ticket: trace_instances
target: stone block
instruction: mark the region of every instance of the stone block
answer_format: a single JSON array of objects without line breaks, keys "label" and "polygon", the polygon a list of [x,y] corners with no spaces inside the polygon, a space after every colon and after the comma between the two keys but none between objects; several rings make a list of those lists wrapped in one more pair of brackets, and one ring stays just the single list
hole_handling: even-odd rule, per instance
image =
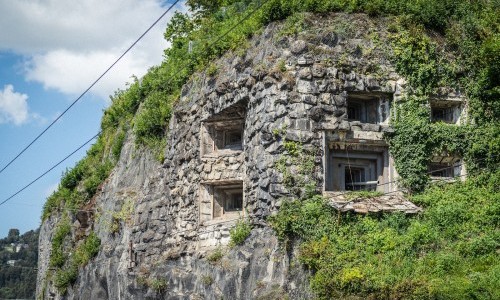
[{"label": "stone block", "polygon": [[327,67],[327,76],[328,76],[332,78],[337,78],[338,74],[338,70],[337,69],[333,67],[329,67],[328,69]]},{"label": "stone block", "polygon": [[316,105],[317,101],[317,97],[316,97],[312,95],[301,95],[302,102],[307,104]]},{"label": "stone block", "polygon": [[306,50],[307,52],[307,43],[303,40],[298,40],[296,41],[295,41],[291,44],[290,49],[291,53],[298,55],[304,53]]},{"label": "stone block", "polygon": [[279,184],[270,184],[270,188],[269,189],[270,195],[275,196],[284,196],[289,194],[287,190],[283,185]]},{"label": "stone block", "polygon": [[331,93],[324,93],[320,95],[319,100],[320,103],[325,105],[329,105],[333,103],[333,97]]},{"label": "stone block", "polygon": [[312,65],[314,61],[310,58],[306,57],[300,57],[299,59],[298,57],[297,64],[300,66]]},{"label": "stone block", "polygon": [[311,68],[309,67],[304,67],[306,68],[301,68],[298,73],[298,77],[301,79],[311,80],[313,76],[312,73]]},{"label": "stone block", "polygon": [[311,94],[315,94],[319,92],[315,83],[311,81],[302,80],[298,79],[300,80],[297,80],[297,91],[300,93]]},{"label": "stone block", "polygon": [[365,82],[366,88],[371,91],[373,91],[380,90],[380,86],[378,80],[376,80],[373,76],[369,75],[367,77],[366,75]]},{"label": "stone block", "polygon": [[380,131],[380,125],[376,124],[365,123],[363,124],[362,125],[362,130],[365,131],[376,131],[376,132]]},{"label": "stone block", "polygon": [[346,131],[350,130],[350,125],[348,121],[344,120],[340,122],[339,127],[340,130],[344,130]]},{"label": "stone block", "polygon": [[345,106],[346,104],[346,97],[343,95],[336,95],[333,97],[335,105],[340,106]]},{"label": "stone block", "polygon": [[320,64],[313,64],[312,71],[312,76],[317,78],[321,78],[325,76],[326,72],[324,65]]}]

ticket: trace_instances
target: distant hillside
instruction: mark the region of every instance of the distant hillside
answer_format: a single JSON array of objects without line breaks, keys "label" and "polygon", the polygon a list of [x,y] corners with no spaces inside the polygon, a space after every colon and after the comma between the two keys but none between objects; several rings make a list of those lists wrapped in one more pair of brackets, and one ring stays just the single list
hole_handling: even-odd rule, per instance
[{"label": "distant hillside", "polygon": [[35,231],[31,230],[20,236],[18,229],[10,229],[8,236],[0,240],[0,299],[34,299],[36,287],[36,268],[38,256],[38,241],[39,229]]}]

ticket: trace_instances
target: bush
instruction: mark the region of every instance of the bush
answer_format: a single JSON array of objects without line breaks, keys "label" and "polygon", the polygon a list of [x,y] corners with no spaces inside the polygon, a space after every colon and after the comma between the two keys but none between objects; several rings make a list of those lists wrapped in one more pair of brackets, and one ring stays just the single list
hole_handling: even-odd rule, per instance
[{"label": "bush", "polygon": [[67,257],[64,253],[64,241],[70,236],[71,230],[71,226],[67,220],[63,220],[56,228],[52,240],[51,251],[49,265],[52,267],[61,267],[65,264]]},{"label": "bush", "polygon": [[119,158],[125,141],[126,135],[125,131],[119,131],[116,136],[114,141],[113,142],[112,150],[112,154],[115,160],[117,161]]},{"label": "bush", "polygon": [[250,234],[252,228],[250,223],[246,221],[242,220],[238,220],[235,226],[231,229],[230,230],[230,246],[234,246],[243,244],[244,242]]},{"label": "bush", "polygon": [[60,269],[56,271],[54,281],[54,285],[63,296],[66,292],[68,287],[76,281],[78,277],[78,267],[74,265],[70,265],[70,266],[64,269]]},{"label": "bush", "polygon": [[[497,187],[499,171],[488,180],[470,178],[466,181],[443,186],[434,186],[421,194],[415,195],[412,200],[426,208],[419,216],[407,216],[401,213],[363,216],[351,214],[339,214],[319,197],[284,202],[277,215],[270,217],[270,222],[281,241],[294,238],[300,240],[298,260],[312,270],[311,287],[319,299],[352,298],[389,299],[493,299],[500,294],[499,286],[492,285],[491,279],[500,277],[500,262],[497,251],[500,241],[498,230],[500,211]],[[495,179],[497,184],[491,184]]]},{"label": "bush", "polygon": [[87,238],[85,239],[83,243],[78,246],[74,254],[73,261],[79,266],[84,266],[89,262],[91,258],[95,257],[98,253],[100,248],[100,244],[101,242],[99,238],[95,233],[96,232],[91,232]]},{"label": "bush", "polygon": [[160,278],[152,278],[154,279],[149,279],[147,282],[147,284],[150,288],[159,293],[164,292],[166,289],[168,285],[168,283],[166,279]]}]

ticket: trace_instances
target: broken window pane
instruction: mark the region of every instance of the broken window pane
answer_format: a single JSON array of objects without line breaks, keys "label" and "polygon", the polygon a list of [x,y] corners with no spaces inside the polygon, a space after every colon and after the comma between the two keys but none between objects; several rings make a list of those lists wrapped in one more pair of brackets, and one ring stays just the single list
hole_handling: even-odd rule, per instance
[{"label": "broken window pane", "polygon": [[371,123],[376,124],[386,122],[388,118],[390,106],[389,105],[388,96],[379,94],[374,95],[372,94],[349,94],[347,98],[347,117],[349,121],[358,121],[364,123]]}]

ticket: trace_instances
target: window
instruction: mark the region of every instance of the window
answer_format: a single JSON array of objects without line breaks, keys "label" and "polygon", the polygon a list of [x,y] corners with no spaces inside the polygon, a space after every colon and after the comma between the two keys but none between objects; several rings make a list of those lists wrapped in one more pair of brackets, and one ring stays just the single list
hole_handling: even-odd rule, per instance
[{"label": "window", "polygon": [[443,122],[451,124],[457,124],[460,122],[460,118],[462,113],[462,102],[457,100],[430,100],[431,112],[431,122]]},{"label": "window", "polygon": [[335,150],[330,154],[326,186],[326,190],[335,191],[358,191],[363,190],[374,191],[378,189],[380,184],[387,181],[384,173],[385,161],[383,152],[355,151]]},{"label": "window", "polygon": [[217,155],[227,153],[234,151],[241,151],[243,148],[243,119],[237,119],[239,120],[234,120],[211,122],[204,123],[202,126],[201,143],[201,151],[202,155]]},{"label": "window", "polygon": [[243,210],[243,186],[242,181],[235,180],[233,181],[228,181],[208,182],[201,185],[200,196],[200,220],[205,221],[230,218],[235,217],[239,217]]},{"label": "window", "polygon": [[455,177],[464,175],[463,170],[464,172],[463,163],[460,157],[449,155],[436,155],[432,157],[432,158],[428,168],[430,177],[433,179],[450,179]]},{"label": "window", "polygon": [[246,100],[242,100],[220,111],[211,115],[202,122],[200,136],[200,150],[201,156],[211,157],[215,157],[227,155],[232,155],[239,151],[243,150],[244,134],[244,129],[247,106]]},{"label": "window", "polygon": [[240,130],[230,130],[224,132],[224,139],[223,148],[226,149],[241,149],[242,147],[242,131]]},{"label": "window", "polygon": [[389,99],[388,95],[378,94],[351,93],[347,97],[347,117],[349,121],[358,121],[364,123],[371,123],[375,124],[388,122],[389,112]]},{"label": "window", "polygon": [[232,186],[225,185],[221,186],[214,187],[213,208],[213,218],[218,218],[228,214],[229,213],[242,211],[243,201],[243,194],[242,187],[238,186]]},{"label": "window", "polygon": [[436,122],[437,121],[441,121],[449,123],[452,119],[452,112],[449,111],[449,110],[442,108],[432,108],[431,111],[432,116],[432,120]]},{"label": "window", "polygon": [[240,211],[242,210],[243,198],[243,194],[241,190],[234,190],[232,191],[227,191],[224,203],[224,211],[228,212],[233,211]]},{"label": "window", "polygon": [[353,99],[347,102],[347,110],[348,120],[353,121],[359,121],[363,123],[378,123],[378,115],[377,106],[378,102],[373,101],[355,100]]},{"label": "window", "polygon": [[345,181],[344,189],[349,191],[370,190],[376,190],[377,182],[376,178],[374,174],[372,166],[375,162],[368,162],[368,165],[351,166],[349,165],[344,166],[344,172],[345,176],[344,183]]}]

